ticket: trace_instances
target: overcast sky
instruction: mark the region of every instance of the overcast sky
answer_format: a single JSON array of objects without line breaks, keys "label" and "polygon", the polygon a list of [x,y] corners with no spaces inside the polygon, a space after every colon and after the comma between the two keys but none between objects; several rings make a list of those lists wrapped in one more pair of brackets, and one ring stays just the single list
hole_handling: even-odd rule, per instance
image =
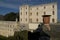
[{"label": "overcast sky", "polygon": [[19,10],[19,6],[23,4],[35,5],[40,4],[46,3],[55,2],[57,1],[58,5],[58,18],[60,21],[60,16],[59,18],[60,14],[60,0],[0,0],[0,14],[4,14],[3,15],[10,12],[18,12]]}]

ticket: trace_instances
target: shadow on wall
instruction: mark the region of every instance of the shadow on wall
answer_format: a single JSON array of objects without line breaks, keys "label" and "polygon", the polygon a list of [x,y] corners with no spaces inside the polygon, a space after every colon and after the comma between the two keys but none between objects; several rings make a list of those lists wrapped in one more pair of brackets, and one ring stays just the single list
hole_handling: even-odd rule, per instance
[{"label": "shadow on wall", "polygon": [[48,34],[44,32],[42,28],[43,24],[42,25],[38,25],[37,31],[36,29],[32,34],[32,32],[28,32],[28,40],[50,40],[50,35],[48,35]]}]

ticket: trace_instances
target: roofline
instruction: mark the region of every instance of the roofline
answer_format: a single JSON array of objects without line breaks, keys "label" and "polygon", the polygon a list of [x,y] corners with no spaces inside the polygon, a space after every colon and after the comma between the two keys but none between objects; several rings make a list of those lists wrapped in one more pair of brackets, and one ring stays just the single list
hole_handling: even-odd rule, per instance
[{"label": "roofline", "polygon": [[41,5],[52,4],[57,4],[57,2],[49,2],[51,3],[46,3],[38,4],[32,5],[34,4],[24,4],[19,7],[27,5],[28,6],[37,6]]},{"label": "roofline", "polygon": [[53,4],[57,4],[57,2],[49,2],[51,3],[46,3],[40,4],[32,5],[28,5],[33,7],[36,6],[46,5]]}]

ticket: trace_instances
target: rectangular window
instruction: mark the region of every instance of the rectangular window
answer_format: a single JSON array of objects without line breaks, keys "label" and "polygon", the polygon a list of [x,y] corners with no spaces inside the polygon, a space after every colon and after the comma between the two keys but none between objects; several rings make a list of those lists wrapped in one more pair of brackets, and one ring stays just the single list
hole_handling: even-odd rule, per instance
[{"label": "rectangular window", "polygon": [[11,25],[8,26],[11,28]]},{"label": "rectangular window", "polygon": [[38,23],[38,18],[36,20]]},{"label": "rectangular window", "polygon": [[22,11],[20,14],[22,15]]},{"label": "rectangular window", "polygon": [[36,14],[38,17],[38,12]]},{"label": "rectangular window", "polygon": [[14,27],[14,25],[11,26]]},{"label": "rectangular window", "polygon": [[38,8],[37,9],[38,11]]},{"label": "rectangular window", "polygon": [[21,20],[22,22],[22,19]]},{"label": "rectangular window", "polygon": [[54,10],[53,12],[52,10],[53,16],[55,14]]},{"label": "rectangular window", "polygon": [[27,11],[26,14],[27,16]]},{"label": "rectangular window", "polygon": [[27,5],[26,8],[27,10]]},{"label": "rectangular window", "polygon": [[51,7],[54,8],[54,5]]},{"label": "rectangular window", "polygon": [[44,10],[46,8],[44,5]]},{"label": "rectangular window", "polygon": [[32,14],[31,12],[29,16],[33,15]]},{"label": "rectangular window", "polygon": [[27,17],[26,20],[27,22]]},{"label": "rectangular window", "polygon": [[32,8],[29,9],[32,10]]},{"label": "rectangular window", "polygon": [[30,22],[32,22],[32,19],[29,19]]},{"label": "rectangular window", "polygon": [[22,11],[22,8],[21,9]]},{"label": "rectangular window", "polygon": [[46,12],[44,12],[44,15],[46,15]]},{"label": "rectangular window", "polygon": [[52,21],[54,24],[55,21],[53,17]]}]

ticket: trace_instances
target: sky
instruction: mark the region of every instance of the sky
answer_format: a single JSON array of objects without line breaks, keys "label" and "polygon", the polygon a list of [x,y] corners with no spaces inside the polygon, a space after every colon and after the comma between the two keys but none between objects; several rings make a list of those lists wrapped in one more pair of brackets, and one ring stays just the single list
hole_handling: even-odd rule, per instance
[{"label": "sky", "polygon": [[47,3],[53,2],[57,2],[58,4],[58,8],[57,6],[58,10],[58,20],[60,20],[60,0],[0,0],[0,16],[1,14],[4,15],[10,12],[19,12],[19,7],[24,4],[34,5]]}]

